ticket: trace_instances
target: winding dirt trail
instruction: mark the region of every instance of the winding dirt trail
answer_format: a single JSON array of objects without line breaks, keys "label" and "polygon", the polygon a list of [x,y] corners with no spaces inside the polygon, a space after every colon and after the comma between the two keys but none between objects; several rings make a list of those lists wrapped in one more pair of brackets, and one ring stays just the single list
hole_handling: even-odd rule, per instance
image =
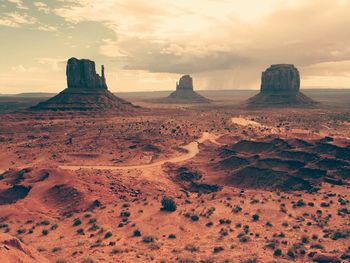
[{"label": "winding dirt trail", "polygon": [[176,163],[183,162],[193,158],[199,153],[199,144],[207,140],[218,145],[222,145],[215,140],[221,136],[216,136],[212,134],[204,132],[199,139],[186,145],[181,147],[181,148],[186,150],[187,152],[180,156],[175,157],[160,161],[148,164],[139,165],[131,166],[125,166],[103,165],[63,165],[58,167],[66,170],[73,170],[73,171],[81,169],[86,169],[109,170],[124,170],[143,169],[161,166],[167,162]]},{"label": "winding dirt trail", "polygon": [[232,123],[242,126],[255,126],[259,127],[263,126],[259,123],[242,117],[234,117],[232,118],[231,119]]}]

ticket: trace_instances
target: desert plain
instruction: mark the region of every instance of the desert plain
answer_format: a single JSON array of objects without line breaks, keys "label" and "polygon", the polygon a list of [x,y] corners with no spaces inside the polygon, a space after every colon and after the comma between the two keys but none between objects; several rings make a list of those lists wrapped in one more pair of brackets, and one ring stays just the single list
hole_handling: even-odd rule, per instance
[{"label": "desert plain", "polygon": [[135,105],[142,106],[135,112],[119,114],[114,112],[32,111],[26,109],[44,98],[3,97],[0,119],[0,229],[2,262],[283,262],[348,262],[350,258],[350,209],[349,205],[350,153],[350,91],[319,91],[304,92],[322,103],[312,108],[248,109],[242,104],[254,91],[202,92],[214,102],[207,105],[154,104],[141,96],[124,94]]}]

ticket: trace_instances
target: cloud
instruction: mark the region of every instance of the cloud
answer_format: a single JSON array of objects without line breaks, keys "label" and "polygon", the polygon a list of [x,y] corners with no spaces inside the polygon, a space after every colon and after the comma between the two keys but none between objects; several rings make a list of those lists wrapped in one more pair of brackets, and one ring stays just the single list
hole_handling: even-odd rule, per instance
[{"label": "cloud", "polygon": [[50,9],[46,3],[40,2],[34,2],[34,6],[36,6],[37,7],[39,11],[46,13],[44,14],[48,14],[50,13]]},{"label": "cloud", "polygon": [[[118,72],[125,77],[121,80],[133,86],[126,72],[134,73],[136,77],[147,77],[147,83],[157,83],[156,78],[167,76],[167,83],[178,78],[178,74],[191,73],[194,77],[198,89],[215,88],[258,88],[262,71],[271,64],[282,63],[293,63],[299,68],[303,81],[303,85],[316,86],[323,82],[329,85],[338,86],[350,81],[349,69],[350,53],[350,17],[347,13],[350,9],[350,1],[338,0],[262,0],[180,0],[174,1],[164,0],[56,0],[47,5],[45,1],[36,1],[33,6],[55,18],[65,19],[63,24],[47,25],[39,21],[34,22],[36,30],[57,31],[57,35],[61,34],[62,40],[68,43],[64,54],[70,54],[76,47],[91,46],[90,52],[78,50],[79,55],[110,61],[109,69],[113,72]],[[28,23],[29,16],[21,21],[5,14],[0,19],[0,24],[15,27]],[[104,34],[99,31],[95,35],[90,29],[92,25],[104,26],[109,33]],[[62,34],[67,27],[74,35],[70,40],[68,34]],[[141,83],[135,80],[134,85]],[[79,30],[78,34],[72,32]],[[92,34],[96,39],[90,38]]]},{"label": "cloud", "polygon": [[13,12],[11,13],[5,13],[0,19],[0,25],[10,27],[20,27],[21,25],[30,24],[35,24],[37,20],[35,17],[32,17],[26,14],[21,14],[17,12]]},{"label": "cloud", "polygon": [[46,25],[43,24],[37,27],[37,29],[41,31],[54,32],[58,30],[58,28],[56,26]]},{"label": "cloud", "polygon": [[3,13],[1,18],[0,16],[0,26],[12,27],[17,28],[21,27],[25,25],[35,25],[37,30],[44,31],[53,32],[58,30],[59,29],[55,26],[47,24],[45,24],[39,21],[36,17],[29,15],[25,13],[21,13],[17,11],[13,12],[11,12]]},{"label": "cloud", "polygon": [[7,1],[13,4],[15,4],[18,9],[27,9],[29,8],[24,5],[22,0],[9,0]]},{"label": "cloud", "polygon": [[[195,6],[197,1],[191,1],[191,4],[180,1],[175,4],[167,2],[157,1],[93,1],[78,1],[72,6],[66,6],[54,11],[69,21],[77,23],[83,21],[99,21],[112,28],[116,34],[116,40],[103,41],[100,51],[103,55],[112,57],[127,56],[125,68],[132,69],[174,73],[185,72],[196,72],[226,69],[240,66],[247,67],[253,64],[258,67],[278,62],[290,62],[302,66],[334,60],[341,60],[350,56],[349,49],[345,48],[350,42],[350,36],[346,29],[350,24],[350,18],[347,13],[350,7],[350,2],[328,0],[311,2],[287,1],[285,5],[276,5],[276,1],[270,1],[275,8],[267,8],[268,4],[262,5],[266,9],[261,13],[253,15],[248,19],[239,19],[237,14],[231,1],[218,2],[209,0],[201,1],[201,5]],[[241,4],[245,14],[249,14],[249,6],[240,1],[232,1]],[[217,12],[221,12],[220,17]]]}]

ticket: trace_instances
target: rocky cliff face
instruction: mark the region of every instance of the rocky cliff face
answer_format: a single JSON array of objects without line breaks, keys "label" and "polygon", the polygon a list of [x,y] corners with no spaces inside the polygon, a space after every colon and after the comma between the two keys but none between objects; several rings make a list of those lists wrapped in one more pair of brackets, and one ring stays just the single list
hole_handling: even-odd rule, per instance
[{"label": "rocky cliff face", "polygon": [[80,60],[76,58],[70,58],[67,63],[66,72],[67,80],[67,84],[69,89],[107,89],[106,81],[104,74],[104,66],[102,66],[101,72],[101,76],[96,73],[95,62],[87,59],[82,59]]},{"label": "rocky cliff face", "polygon": [[261,92],[298,92],[300,88],[300,77],[298,69],[294,65],[288,64],[276,64],[278,65],[273,65],[266,70],[262,73],[261,86]]},{"label": "rocky cliff face", "polygon": [[316,102],[309,98],[299,91],[300,89],[300,77],[298,69],[294,65],[288,64],[277,64],[271,66],[266,70],[262,73],[261,84],[261,88],[260,93],[253,97],[248,100],[247,103],[249,107],[308,107],[312,106],[316,104]]},{"label": "rocky cliff face", "polygon": [[176,90],[178,91],[185,90],[192,90],[193,92],[193,81],[191,76],[189,75],[185,75],[183,76],[182,76],[176,86]]}]

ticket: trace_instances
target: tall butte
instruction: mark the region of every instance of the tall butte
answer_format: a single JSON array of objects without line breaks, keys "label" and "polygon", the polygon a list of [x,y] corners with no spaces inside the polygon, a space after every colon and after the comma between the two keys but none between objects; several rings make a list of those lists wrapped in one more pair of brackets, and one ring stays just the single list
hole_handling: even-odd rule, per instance
[{"label": "tall butte", "polygon": [[166,98],[164,100],[169,103],[208,103],[211,101],[210,100],[202,96],[193,90],[193,80],[191,76],[189,75],[185,75],[180,78],[179,82],[176,83],[176,90],[173,92]]},{"label": "tall butte", "polygon": [[271,66],[266,70],[262,73],[261,84],[261,88],[260,93],[253,97],[248,100],[247,103],[249,107],[299,107],[308,107],[312,106],[317,103],[300,92],[300,75],[298,69],[294,65],[288,64],[277,64]]},{"label": "tall butte", "polygon": [[33,107],[31,109],[40,110],[95,110],[100,111],[109,110],[122,112],[127,111],[132,111],[136,109],[136,106],[112,94],[108,89],[106,82],[104,71],[104,66],[101,67],[101,76],[96,73],[95,62],[87,59],[78,59],[73,57],[68,60],[66,68],[67,84],[67,88],[52,98]]}]

